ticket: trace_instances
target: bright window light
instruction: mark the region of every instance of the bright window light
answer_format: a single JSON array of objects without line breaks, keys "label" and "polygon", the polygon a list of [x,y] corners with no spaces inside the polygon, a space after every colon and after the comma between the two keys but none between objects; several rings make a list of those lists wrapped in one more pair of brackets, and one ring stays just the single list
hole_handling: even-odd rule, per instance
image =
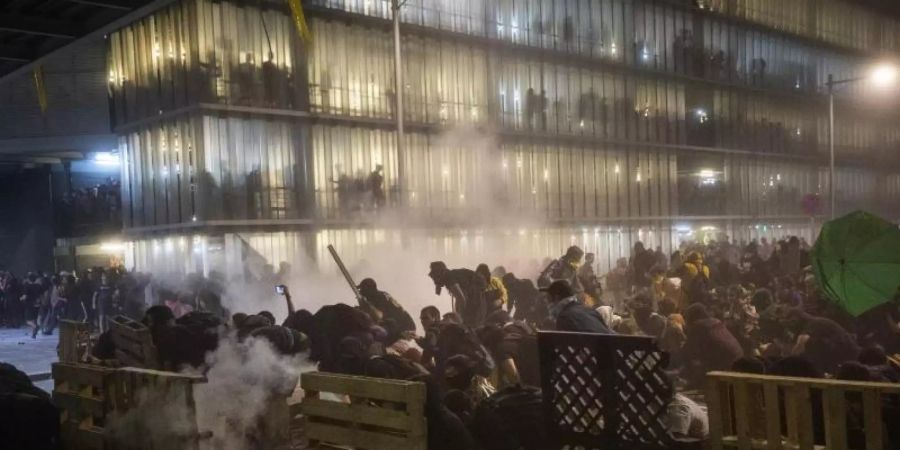
[{"label": "bright window light", "polygon": [[883,64],[874,68],[871,74],[871,79],[874,84],[879,87],[888,87],[894,85],[898,77],[898,68],[889,64]]},{"label": "bright window light", "polygon": [[118,153],[106,152],[97,152],[93,154],[93,161],[99,165],[115,166],[119,165],[120,160]]}]

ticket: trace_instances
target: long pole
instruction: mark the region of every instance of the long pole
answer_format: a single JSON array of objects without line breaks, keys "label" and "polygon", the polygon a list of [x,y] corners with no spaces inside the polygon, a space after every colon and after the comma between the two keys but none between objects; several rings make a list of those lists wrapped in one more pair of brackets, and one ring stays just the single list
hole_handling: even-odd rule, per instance
[{"label": "long pole", "polygon": [[834,83],[833,76],[829,73],[827,82],[829,103],[829,152],[830,156],[829,179],[830,216],[833,221],[836,215],[836,205],[835,184],[836,180],[835,173],[835,143],[834,134],[835,130],[834,115]]},{"label": "long pole", "polygon": [[394,54],[395,85],[394,89],[396,102],[395,109],[397,132],[397,142],[396,146],[397,154],[397,172],[398,206],[402,206],[406,203],[405,194],[405,172],[404,137],[403,86],[404,86],[402,72],[401,50],[400,27],[400,9],[402,5],[399,0],[392,0],[393,22]]}]

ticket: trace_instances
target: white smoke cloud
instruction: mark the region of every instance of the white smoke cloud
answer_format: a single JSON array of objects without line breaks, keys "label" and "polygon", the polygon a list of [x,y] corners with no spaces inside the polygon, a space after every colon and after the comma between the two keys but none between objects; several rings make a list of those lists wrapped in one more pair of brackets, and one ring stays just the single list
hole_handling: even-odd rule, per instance
[{"label": "white smoke cloud", "polygon": [[[191,421],[196,420],[198,430],[201,434],[202,448],[213,450],[247,450],[260,447],[260,443],[274,441],[285,443],[290,439],[289,417],[285,408],[279,409],[283,414],[273,414],[277,409],[272,406],[277,402],[285,402],[296,388],[301,373],[315,370],[315,366],[306,359],[306,355],[284,356],[275,351],[266,339],[249,338],[241,343],[230,334],[221,339],[217,350],[206,355],[207,370],[205,374],[208,382],[195,384],[193,393],[196,411],[196,417],[191,415],[181,392],[171,392],[164,396],[156,392],[140,394],[143,399],[140,406],[109,422],[109,434],[115,442],[129,443],[151,439],[183,439],[193,438]],[[188,370],[184,373],[198,374]]]}]

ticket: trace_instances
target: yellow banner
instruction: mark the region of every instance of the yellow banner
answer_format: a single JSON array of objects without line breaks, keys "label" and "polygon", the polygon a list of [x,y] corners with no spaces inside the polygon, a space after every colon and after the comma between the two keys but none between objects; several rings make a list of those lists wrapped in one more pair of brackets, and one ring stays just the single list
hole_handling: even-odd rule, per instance
[{"label": "yellow banner", "polygon": [[302,6],[301,0],[288,0],[288,1],[297,30],[302,41],[307,42],[311,42],[312,38]]},{"label": "yellow banner", "polygon": [[37,99],[41,110],[42,114],[46,112],[48,104],[46,91],[44,81],[43,71],[42,66],[36,66],[33,70],[33,77]]}]

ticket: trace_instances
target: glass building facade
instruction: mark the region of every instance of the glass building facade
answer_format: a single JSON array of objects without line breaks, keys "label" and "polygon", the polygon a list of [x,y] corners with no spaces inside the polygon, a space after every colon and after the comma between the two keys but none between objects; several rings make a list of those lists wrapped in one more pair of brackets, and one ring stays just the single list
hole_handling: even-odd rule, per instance
[{"label": "glass building facade", "polygon": [[[830,73],[837,79],[862,75],[876,55],[900,53],[900,27],[895,20],[837,0],[408,0],[401,9],[404,117],[407,123],[401,154],[397,149],[391,0],[310,0],[303,2],[313,40],[301,41],[285,1],[181,0],[108,36],[109,96],[123,161],[123,214],[136,266],[152,267],[183,246],[185,264],[200,261],[205,272],[253,250],[272,265],[304,255],[319,261],[325,240],[341,241],[342,252],[390,241],[398,229],[419,230],[410,245],[437,249],[449,259],[501,243],[518,249],[523,258],[558,254],[574,241],[600,255],[600,268],[608,267],[638,240],[669,250],[683,240],[724,232],[737,239],[800,233],[812,240],[817,216],[827,212],[829,186],[827,105],[822,88]],[[836,93],[837,211],[865,208],[895,219],[900,215],[900,170],[894,156],[900,148],[899,116],[872,99],[886,96],[859,82]],[[383,169],[383,199],[372,189],[371,172]],[[479,248],[472,236],[491,242]]]}]

